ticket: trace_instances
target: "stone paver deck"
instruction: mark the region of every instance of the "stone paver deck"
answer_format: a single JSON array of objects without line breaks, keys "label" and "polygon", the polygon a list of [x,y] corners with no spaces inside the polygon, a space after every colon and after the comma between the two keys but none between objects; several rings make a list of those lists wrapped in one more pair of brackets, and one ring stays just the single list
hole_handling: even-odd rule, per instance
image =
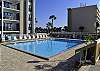
[{"label": "stone paver deck", "polygon": [[[50,58],[50,61],[46,61],[42,59],[38,58],[34,56],[32,56],[28,54],[22,52],[9,48],[5,47],[7,46],[0,45],[0,52],[1,50],[0,55],[1,55],[0,58],[0,71],[69,71],[70,67],[71,69],[71,64],[74,64],[70,62],[73,62],[73,60],[69,58],[74,55],[75,55],[75,49],[79,48],[81,46],[77,46],[76,48],[71,49],[68,51],[60,54],[54,57]],[[48,68],[38,69],[36,67],[37,63],[38,64],[45,64],[50,65],[46,67]],[[41,61],[43,62],[35,63],[31,63],[34,61]],[[60,61],[60,60],[64,60],[65,61]],[[27,62],[31,61],[30,62],[30,63]]]},{"label": "stone paver deck", "polygon": [[81,71],[100,71],[100,60],[94,65],[89,65],[83,66],[78,70]]},{"label": "stone paver deck", "polygon": [[[59,59],[56,57],[54,60],[54,58],[52,59],[51,57],[50,61],[46,61],[42,59],[38,58],[34,56],[32,56],[28,54],[15,50],[2,45],[0,45],[0,52],[1,50],[0,55],[1,55],[0,58],[0,71],[67,71],[65,70],[67,68],[66,65],[68,66],[68,63],[65,61],[59,61],[61,59],[61,60],[65,58],[60,57],[62,58],[59,57]],[[52,67],[48,67],[44,69],[36,69],[35,66],[39,64],[47,64],[51,66]],[[32,61],[41,61],[43,62],[36,63],[32,63]],[[57,60],[56,62],[56,58],[58,59],[58,62]],[[62,65],[64,65],[65,69],[63,67]],[[68,53],[69,57],[70,57],[70,56]],[[27,62],[31,61],[30,62],[30,63]],[[71,54],[73,53],[72,51]],[[62,55],[63,57],[63,54]],[[70,63],[69,64],[70,66]]]},{"label": "stone paver deck", "polygon": [[25,53],[14,50],[1,45],[0,46],[1,54],[0,58],[1,56],[0,61],[0,71],[35,71],[34,66],[34,64],[32,63],[27,63],[28,61],[32,61],[35,60],[33,61],[38,60],[45,61],[43,60],[30,55],[26,54]]}]

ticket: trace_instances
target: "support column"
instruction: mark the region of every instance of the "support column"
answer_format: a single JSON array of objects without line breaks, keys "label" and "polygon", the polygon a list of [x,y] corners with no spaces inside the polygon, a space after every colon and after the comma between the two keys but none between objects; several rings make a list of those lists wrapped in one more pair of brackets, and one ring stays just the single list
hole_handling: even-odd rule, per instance
[{"label": "support column", "polygon": [[24,28],[24,0],[20,0],[20,34],[23,34],[25,29]]},{"label": "support column", "polygon": [[82,50],[80,50],[80,66],[82,63]]}]

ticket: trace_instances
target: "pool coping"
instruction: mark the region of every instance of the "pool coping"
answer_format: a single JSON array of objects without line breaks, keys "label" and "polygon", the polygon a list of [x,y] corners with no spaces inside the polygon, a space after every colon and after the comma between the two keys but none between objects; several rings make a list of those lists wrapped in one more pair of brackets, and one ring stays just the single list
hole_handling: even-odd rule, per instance
[{"label": "pool coping", "polygon": [[45,60],[49,60],[49,58],[44,57],[37,55],[31,53],[18,49],[8,46],[5,44],[0,44],[2,45],[15,50],[28,54],[34,56]]}]

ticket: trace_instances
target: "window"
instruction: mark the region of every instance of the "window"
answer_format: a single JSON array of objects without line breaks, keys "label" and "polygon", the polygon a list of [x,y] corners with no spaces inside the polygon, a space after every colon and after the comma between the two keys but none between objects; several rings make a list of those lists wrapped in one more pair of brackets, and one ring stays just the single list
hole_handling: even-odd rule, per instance
[{"label": "window", "polygon": [[17,10],[20,10],[20,3],[18,3],[17,6]]},{"label": "window", "polygon": [[29,24],[29,25],[28,29],[31,30],[32,30],[32,24]]},{"label": "window", "polygon": [[29,0],[29,2],[32,2],[32,0]]},{"label": "window", "polygon": [[32,16],[33,15],[29,14],[29,21],[32,21]]},{"label": "window", "polygon": [[29,11],[32,11],[32,7],[33,6],[29,5]]}]

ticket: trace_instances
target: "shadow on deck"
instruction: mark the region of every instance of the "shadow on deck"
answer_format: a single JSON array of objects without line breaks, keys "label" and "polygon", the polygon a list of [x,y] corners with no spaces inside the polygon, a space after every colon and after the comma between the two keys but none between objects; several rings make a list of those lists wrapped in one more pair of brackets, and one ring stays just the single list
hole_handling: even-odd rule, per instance
[{"label": "shadow on deck", "polygon": [[[78,71],[80,67],[79,59],[79,55],[77,55],[79,54],[75,55],[70,58],[66,60],[60,61],[59,62],[55,67],[51,65],[49,64],[51,63],[47,64],[47,63],[45,65],[45,63],[41,65],[36,65],[35,68],[36,70],[45,71]],[[29,61],[26,63],[38,63],[42,61],[40,61]],[[45,61],[47,62],[49,61]],[[48,67],[48,68],[47,69],[47,67]]]}]

